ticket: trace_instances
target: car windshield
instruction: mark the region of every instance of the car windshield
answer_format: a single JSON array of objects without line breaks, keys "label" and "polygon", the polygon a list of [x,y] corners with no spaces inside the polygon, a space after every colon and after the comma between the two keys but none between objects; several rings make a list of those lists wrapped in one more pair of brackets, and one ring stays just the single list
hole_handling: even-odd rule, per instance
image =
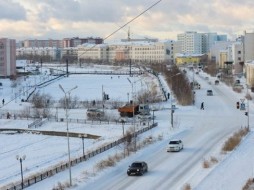
[{"label": "car windshield", "polygon": [[142,165],[142,163],[132,163],[131,167],[141,167]]},{"label": "car windshield", "polygon": [[179,144],[179,141],[170,141],[169,144]]}]

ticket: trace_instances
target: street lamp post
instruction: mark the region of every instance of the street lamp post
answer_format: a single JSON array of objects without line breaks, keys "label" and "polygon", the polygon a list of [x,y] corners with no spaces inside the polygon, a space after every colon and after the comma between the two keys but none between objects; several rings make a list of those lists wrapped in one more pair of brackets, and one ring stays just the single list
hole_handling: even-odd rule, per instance
[{"label": "street lamp post", "polygon": [[71,168],[70,152],[69,134],[68,121],[68,113],[67,98],[67,93],[69,96],[69,102],[70,100],[70,95],[71,91],[77,88],[77,86],[76,86],[68,91],[66,92],[60,84],[59,85],[60,89],[62,90],[65,95],[65,102],[66,118],[67,134],[68,150],[68,162],[69,174],[70,186],[72,186]]},{"label": "street lamp post", "polygon": [[127,79],[131,85],[132,87],[132,102],[133,114],[133,118],[132,122],[134,127],[134,149],[136,153],[136,132],[134,119],[135,115],[134,111],[135,113],[134,104],[134,97],[133,88],[133,84],[128,77]]},{"label": "street lamp post", "polygon": [[[172,104],[172,98],[173,94],[171,91],[171,102],[170,100],[171,104],[171,126],[173,130],[174,125],[173,122],[173,118],[174,108]],[[169,78],[171,78],[172,81],[172,78],[181,74],[182,73],[177,73]],[[173,80],[172,82],[172,90],[173,88]]]},{"label": "street lamp post", "polygon": [[21,173],[21,186],[23,190],[24,186],[23,177],[23,173],[22,164],[23,160],[25,160],[26,156],[27,155],[23,155],[21,158],[18,154],[16,157],[16,159],[20,161]]},{"label": "street lamp post", "polygon": [[153,108],[152,112],[153,110],[153,117],[152,115],[153,119],[153,127],[154,125],[154,112],[155,110]]},{"label": "street lamp post", "polygon": [[246,85],[247,91],[246,100],[247,98],[247,127],[249,130],[249,96],[248,85]]},{"label": "street lamp post", "polygon": [[87,134],[81,134],[78,136],[82,139],[83,153],[83,158],[85,154],[84,149],[84,138],[88,137],[87,136]]}]

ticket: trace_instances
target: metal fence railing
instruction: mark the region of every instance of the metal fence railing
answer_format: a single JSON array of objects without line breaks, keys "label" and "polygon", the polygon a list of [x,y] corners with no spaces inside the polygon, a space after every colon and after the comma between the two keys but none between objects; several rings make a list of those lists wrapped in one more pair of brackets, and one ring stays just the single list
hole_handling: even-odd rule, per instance
[{"label": "metal fence railing", "polygon": [[[41,173],[39,173],[35,175],[24,178],[23,184],[23,188],[24,188],[28,187],[45,179],[54,175],[67,169],[68,167],[68,162],[66,162],[53,167],[50,169]],[[120,144],[126,141],[126,140],[127,139],[123,138],[118,139],[118,140],[108,144],[93,151],[86,154],[85,155],[71,160],[70,165],[73,166],[77,165],[77,164],[93,157]],[[18,183],[13,183],[2,188],[0,188],[0,190],[20,190],[22,189],[22,185],[21,182],[16,182]],[[132,136],[141,134],[157,126],[159,124],[155,123],[149,126],[136,131],[136,134],[133,133]]]}]

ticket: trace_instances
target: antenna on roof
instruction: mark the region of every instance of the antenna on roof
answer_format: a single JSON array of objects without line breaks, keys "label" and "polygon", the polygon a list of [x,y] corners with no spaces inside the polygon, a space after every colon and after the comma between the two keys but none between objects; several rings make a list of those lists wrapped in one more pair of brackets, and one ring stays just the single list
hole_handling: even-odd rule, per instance
[{"label": "antenna on roof", "polygon": [[130,41],[130,28],[129,26],[128,32],[128,36],[127,40]]}]

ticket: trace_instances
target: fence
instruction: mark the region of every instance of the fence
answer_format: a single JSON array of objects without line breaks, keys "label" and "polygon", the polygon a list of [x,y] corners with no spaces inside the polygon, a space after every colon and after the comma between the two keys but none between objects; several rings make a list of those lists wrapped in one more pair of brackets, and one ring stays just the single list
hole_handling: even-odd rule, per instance
[{"label": "fence", "polygon": [[[23,186],[24,188],[28,187],[45,179],[54,175],[67,169],[68,167],[68,162],[59,165],[47,171],[45,171],[32,177],[28,177],[24,179]],[[85,161],[88,159],[93,157],[122,143],[126,140],[125,137],[124,138],[120,138],[120,139],[97,149],[85,155],[75,159],[72,159],[70,163],[71,166],[74,166],[81,162]],[[22,189],[22,184],[19,182],[12,184],[5,187],[4,188],[6,190],[18,190]],[[136,134],[132,134],[133,138],[136,135],[138,135],[147,131],[159,125],[156,123],[153,124],[147,127],[143,128],[136,132]],[[1,188],[1,190],[3,190],[3,188]]]},{"label": "fence", "polygon": [[35,121],[28,125],[28,128],[36,128],[42,125],[43,123],[41,118],[37,119]]}]

